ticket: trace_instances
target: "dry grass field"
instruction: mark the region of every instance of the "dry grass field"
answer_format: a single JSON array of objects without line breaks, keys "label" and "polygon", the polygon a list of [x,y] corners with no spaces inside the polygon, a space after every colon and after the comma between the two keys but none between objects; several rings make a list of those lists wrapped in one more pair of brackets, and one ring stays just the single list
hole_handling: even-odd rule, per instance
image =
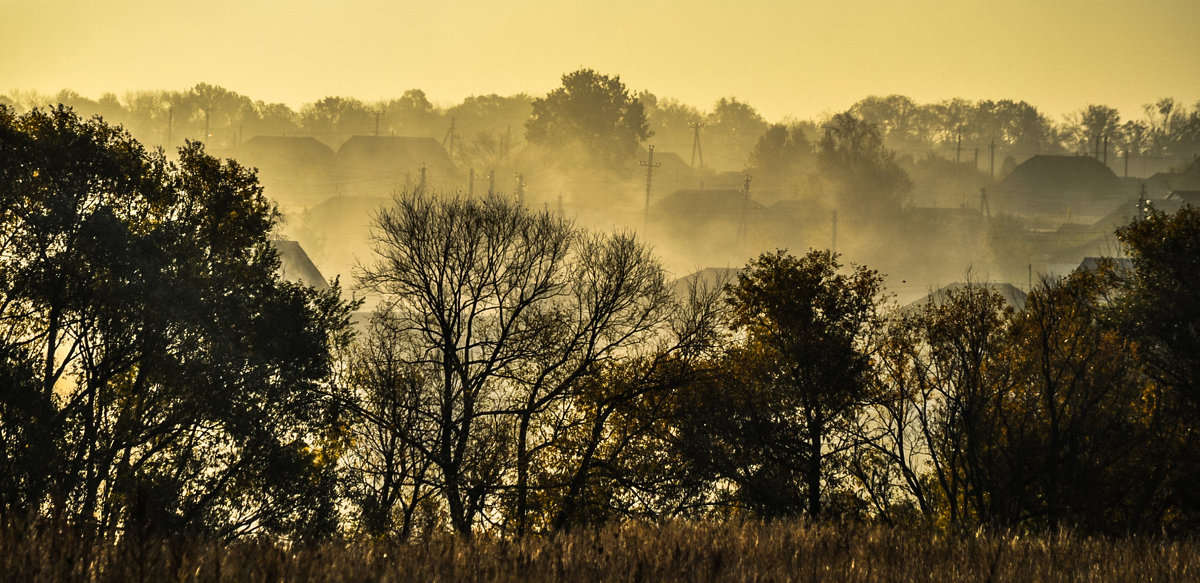
[{"label": "dry grass field", "polygon": [[406,544],[356,541],[292,546],[264,541],[224,543],[187,540],[126,541],[114,544],[89,544],[62,528],[7,528],[0,535],[0,580],[31,582],[110,582],[161,581],[198,582],[269,582],[468,581],[473,582],[606,581],[1200,581],[1200,542],[1144,537],[1114,539],[1088,538],[1065,534],[1041,536],[974,534],[951,536],[871,527],[807,526],[795,523],[696,524],[676,522],[663,525],[636,524],[514,541],[443,539]]}]

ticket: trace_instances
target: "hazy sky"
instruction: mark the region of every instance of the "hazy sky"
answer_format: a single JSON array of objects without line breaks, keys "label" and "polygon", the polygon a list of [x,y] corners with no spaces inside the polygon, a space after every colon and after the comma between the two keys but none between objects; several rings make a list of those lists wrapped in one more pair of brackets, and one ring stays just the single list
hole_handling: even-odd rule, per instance
[{"label": "hazy sky", "polygon": [[789,115],[805,118],[843,109],[866,95],[902,93],[924,103],[952,97],[1025,99],[1055,118],[1093,102],[1117,106],[1126,117],[1140,116],[1140,105],[1170,95],[1191,106],[1200,98],[1200,0],[1011,0],[994,2],[909,0],[754,1],[712,0],[441,0],[412,1],[324,0],[155,0],[0,0],[0,94],[16,89],[53,93],[68,87],[90,97],[136,89],[185,89],[203,80],[256,98],[298,106],[332,94],[369,100],[398,96],[408,88],[422,88],[433,101],[448,105],[470,94],[527,92],[540,95],[558,85],[560,74],[584,66],[621,76],[628,86],[707,108],[721,96],[736,95],[773,120]]}]

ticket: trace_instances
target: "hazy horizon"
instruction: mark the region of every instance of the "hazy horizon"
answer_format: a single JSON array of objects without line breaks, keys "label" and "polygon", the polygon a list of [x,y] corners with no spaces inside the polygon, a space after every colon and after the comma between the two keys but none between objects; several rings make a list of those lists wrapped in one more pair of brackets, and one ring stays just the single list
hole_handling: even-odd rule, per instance
[{"label": "hazy horizon", "polygon": [[180,3],[160,5],[137,0],[109,2],[2,0],[6,17],[0,28],[0,89],[55,93],[69,88],[89,97],[136,90],[181,90],[204,81],[256,98],[297,107],[332,94],[371,101],[395,96],[419,87],[438,105],[450,105],[470,95],[527,93],[537,96],[557,87],[562,74],[585,66],[620,78],[630,87],[707,109],[720,97],[733,96],[754,106],[769,120],[813,118],[843,110],[867,95],[903,94],[923,103],[952,98],[1025,100],[1056,120],[1093,102],[1117,107],[1124,118],[1141,117],[1141,106],[1165,96],[1190,104],[1200,92],[1200,81],[1187,58],[1200,52],[1200,37],[1190,30],[1200,19],[1200,2],[1161,0],[1135,8],[1112,2],[1065,1],[1048,4],[1026,0],[963,5],[924,1],[893,5],[862,1],[799,4],[771,1],[734,8],[716,0],[645,5],[624,0],[594,6],[537,0],[496,6],[476,0],[430,6],[396,5],[359,0],[332,5],[314,2],[215,2],[202,9]]}]

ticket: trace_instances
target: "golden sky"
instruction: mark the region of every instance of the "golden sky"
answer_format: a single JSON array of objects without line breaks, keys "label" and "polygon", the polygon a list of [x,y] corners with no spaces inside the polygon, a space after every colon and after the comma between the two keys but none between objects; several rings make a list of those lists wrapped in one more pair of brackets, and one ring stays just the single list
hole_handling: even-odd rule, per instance
[{"label": "golden sky", "polygon": [[1117,106],[1125,117],[1140,117],[1140,105],[1170,95],[1191,106],[1200,98],[1200,0],[1010,0],[998,2],[910,0],[740,0],[508,0],[379,1],[361,0],[204,0],[0,0],[0,94],[16,89],[52,93],[68,87],[90,97],[136,89],[185,89],[203,80],[256,98],[298,106],[332,94],[371,100],[399,96],[405,89],[422,88],[435,103],[450,104],[474,93],[543,93],[558,85],[560,74],[584,66],[620,76],[632,90],[645,89],[707,109],[720,97],[733,95],[752,104],[772,121],[791,115],[805,118],[842,110],[865,95],[902,93],[924,103],[952,97],[1028,100],[1056,119],[1091,102]]}]

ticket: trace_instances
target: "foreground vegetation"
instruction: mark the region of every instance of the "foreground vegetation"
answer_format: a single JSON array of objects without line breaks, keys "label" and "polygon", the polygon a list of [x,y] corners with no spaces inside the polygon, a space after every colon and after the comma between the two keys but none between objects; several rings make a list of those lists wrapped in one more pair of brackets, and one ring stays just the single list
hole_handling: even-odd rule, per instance
[{"label": "foreground vegetation", "polygon": [[1172,216],[1149,209],[1116,233],[1130,259],[1045,280],[1014,304],[989,285],[972,284],[921,305],[892,309],[882,274],[825,251],[764,253],[727,282],[671,281],[653,253],[634,234],[591,232],[555,212],[533,210],[511,197],[405,192],[375,216],[375,259],[362,262],[357,283],[380,301],[357,328],[336,284],[324,292],[283,281],[271,240],[276,216],[251,171],[189,143],[174,162],[97,119],[82,120],[67,108],[18,115],[0,105],[0,517],[0,523],[31,515],[78,527],[89,540],[136,540],[137,533],[231,541],[433,540],[447,536],[518,541],[642,521],[796,520],[918,528],[923,532],[1074,532],[1091,535],[1192,534],[1200,527],[1200,433],[1200,302],[1200,209],[1187,206]]},{"label": "foreground vegetation", "polygon": [[67,529],[10,527],[0,530],[0,572],[6,580],[36,582],[165,581],[296,581],[780,581],[1192,581],[1200,570],[1200,542],[1149,537],[1114,539],[1086,537],[1066,532],[1039,537],[1004,534],[967,533],[951,536],[916,531],[847,525],[810,526],[795,521],[712,524],[677,522],[656,525],[641,523],[508,541],[443,537],[419,543],[343,542],[291,546],[254,539],[229,544],[184,538],[91,543]]}]

